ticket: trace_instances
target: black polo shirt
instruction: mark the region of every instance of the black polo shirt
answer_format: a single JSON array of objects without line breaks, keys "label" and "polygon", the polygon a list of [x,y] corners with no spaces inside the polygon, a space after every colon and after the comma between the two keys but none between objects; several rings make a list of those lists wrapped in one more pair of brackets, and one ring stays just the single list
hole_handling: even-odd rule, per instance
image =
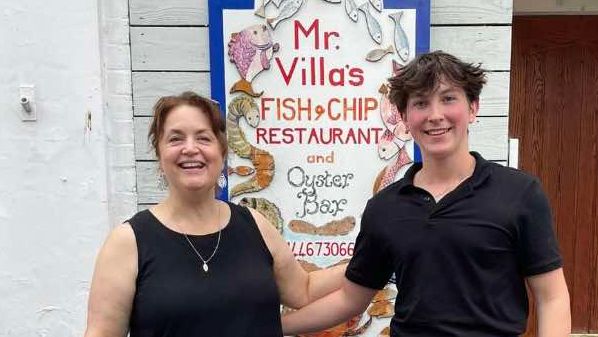
[{"label": "black polo shirt", "polygon": [[348,279],[362,286],[379,289],[385,286],[391,275],[395,272],[398,293],[391,325],[391,336],[514,336],[524,332],[528,313],[528,302],[524,280],[528,276],[544,273],[561,267],[562,262],[553,230],[549,203],[537,179],[517,170],[486,161],[479,154],[472,152],[477,162],[473,175],[436,203],[431,194],[413,185],[413,177],[422,164],[414,164],[402,179],[381,191],[369,200],[364,212],[354,254],[346,272]]}]

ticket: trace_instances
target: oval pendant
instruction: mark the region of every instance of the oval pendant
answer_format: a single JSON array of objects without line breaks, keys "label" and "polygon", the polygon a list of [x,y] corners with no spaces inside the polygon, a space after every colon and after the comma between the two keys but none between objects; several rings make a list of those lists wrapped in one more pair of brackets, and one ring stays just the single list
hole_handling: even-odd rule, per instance
[{"label": "oval pendant", "polygon": [[203,267],[204,272],[208,273],[206,272],[208,272],[208,267],[207,263],[204,262],[202,267]]}]

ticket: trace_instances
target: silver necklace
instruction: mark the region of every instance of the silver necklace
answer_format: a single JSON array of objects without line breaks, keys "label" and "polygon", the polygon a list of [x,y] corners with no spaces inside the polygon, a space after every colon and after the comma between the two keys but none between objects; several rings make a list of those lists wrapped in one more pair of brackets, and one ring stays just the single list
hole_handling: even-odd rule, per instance
[{"label": "silver necklace", "polygon": [[190,246],[202,263],[202,269],[206,274],[209,270],[208,264],[215,255],[219,247],[221,237],[222,227],[220,223],[220,206],[218,206],[218,216],[217,220],[218,224],[218,235],[217,242],[213,251],[211,255],[206,259],[204,259],[188,237],[188,235],[179,229],[178,225],[175,225],[179,231],[183,234],[186,240]]}]

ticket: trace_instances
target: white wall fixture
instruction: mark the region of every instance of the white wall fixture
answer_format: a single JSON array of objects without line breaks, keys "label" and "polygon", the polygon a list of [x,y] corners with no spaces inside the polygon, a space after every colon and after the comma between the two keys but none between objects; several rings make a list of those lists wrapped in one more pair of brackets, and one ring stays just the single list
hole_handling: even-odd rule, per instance
[{"label": "white wall fixture", "polygon": [[508,166],[514,168],[518,168],[519,146],[519,139],[515,138],[509,138],[508,142],[509,146],[508,157]]},{"label": "white wall fixture", "polygon": [[37,112],[35,100],[35,89],[33,85],[20,85],[20,91],[19,102],[21,106],[20,112],[22,121],[36,121],[37,117]]}]

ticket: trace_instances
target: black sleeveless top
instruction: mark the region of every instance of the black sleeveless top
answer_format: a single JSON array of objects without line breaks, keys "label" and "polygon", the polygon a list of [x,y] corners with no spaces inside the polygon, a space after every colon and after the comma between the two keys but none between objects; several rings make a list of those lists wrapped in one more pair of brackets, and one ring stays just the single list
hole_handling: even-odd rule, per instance
[{"label": "black sleeveless top", "polygon": [[[202,263],[195,254],[183,235],[166,227],[148,210],[141,211],[129,220],[135,234],[138,252],[138,274],[136,282],[136,289],[130,321],[130,337],[244,337],[281,337],[280,300],[273,274],[273,262],[272,257],[249,210],[243,207],[229,203],[231,217],[227,226],[222,229],[220,246],[209,264],[209,270],[206,274],[202,268]],[[188,235],[191,241],[205,260],[211,255],[216,245],[218,233],[204,235]]]}]

